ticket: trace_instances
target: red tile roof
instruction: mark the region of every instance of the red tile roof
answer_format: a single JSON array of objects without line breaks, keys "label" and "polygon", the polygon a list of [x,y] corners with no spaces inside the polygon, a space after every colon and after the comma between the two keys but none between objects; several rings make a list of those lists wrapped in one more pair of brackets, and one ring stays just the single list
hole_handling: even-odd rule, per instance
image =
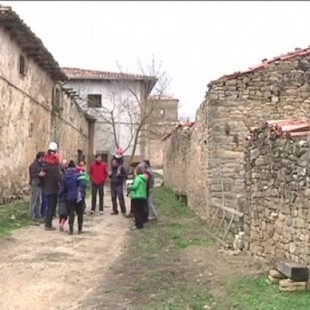
[{"label": "red tile roof", "polygon": [[175,125],[175,127],[169,132],[163,136],[161,140],[164,141],[168,139],[172,134],[182,128],[190,128],[196,123],[192,122],[189,122],[189,121],[187,122],[181,122]]},{"label": "red tile roof", "polygon": [[[269,128],[270,131],[275,135],[279,137],[289,138],[298,137],[304,137],[310,135],[310,119],[298,120],[299,121],[287,119],[289,120],[271,120],[264,123],[262,127],[265,128]],[[257,130],[259,129],[252,129],[251,132],[250,136],[247,137],[247,139],[255,139],[257,136]]]},{"label": "red tile roof", "polygon": [[157,78],[153,76],[140,75],[123,73],[119,72],[112,72],[104,71],[92,70],[76,68],[70,68],[66,67],[61,70],[67,75],[69,79],[74,80],[136,80],[151,81],[155,83],[157,80]]},{"label": "red tile roof", "polygon": [[[236,72],[232,74],[228,75],[225,75],[218,80],[229,80],[236,79],[245,75],[267,67],[271,64],[275,62],[283,61],[300,56],[310,55],[310,46],[304,49],[296,48],[295,51],[289,52],[287,54],[283,54],[273,58],[269,60],[265,59],[262,62],[262,63],[248,69],[248,70]],[[216,83],[216,81],[211,81],[211,83],[207,86],[211,86],[214,83]]]}]

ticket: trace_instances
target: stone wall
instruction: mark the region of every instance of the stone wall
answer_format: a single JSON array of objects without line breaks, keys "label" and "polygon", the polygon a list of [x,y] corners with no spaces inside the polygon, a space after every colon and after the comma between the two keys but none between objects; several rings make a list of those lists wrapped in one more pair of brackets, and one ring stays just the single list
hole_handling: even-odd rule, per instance
[{"label": "stone wall", "polygon": [[170,138],[166,140],[166,146],[164,152],[164,156],[165,160],[164,165],[164,183],[174,189],[178,195],[186,195],[188,192],[188,179],[187,175],[189,170],[188,163],[189,163],[191,139],[191,131],[188,127],[186,129],[175,132]]},{"label": "stone wall", "polygon": [[250,140],[247,144],[245,155],[246,206],[245,229],[248,250],[255,255],[269,259],[276,257],[291,259],[297,262],[310,263],[309,242],[309,229],[310,215],[309,211],[310,195],[310,142],[306,137],[290,139],[275,136],[268,128],[261,128],[257,134],[257,138]]},{"label": "stone wall", "polygon": [[[0,203],[22,197],[23,194],[28,192],[28,166],[34,159],[37,152],[46,150],[50,141],[55,139],[59,142],[60,152],[67,157],[73,157],[80,148],[86,155],[88,151],[88,123],[84,115],[72,97],[65,94],[59,85],[56,85],[51,76],[42,69],[32,58],[27,56],[10,36],[0,27],[0,37],[1,41],[0,48],[0,134]],[[26,69],[24,74],[20,74],[19,67],[20,55],[24,55]],[[59,91],[59,100],[55,101],[55,94],[57,87]]]},{"label": "stone wall", "polygon": [[[243,142],[251,127],[259,126],[263,120],[272,119],[301,119],[310,115],[310,89],[309,82],[310,70],[310,55],[304,55],[283,60],[275,61],[259,69],[224,77],[209,84],[209,88],[204,101],[197,112],[196,122],[193,128],[189,145],[190,153],[190,162],[185,165],[189,167],[188,174],[187,196],[191,206],[202,216],[210,217],[212,213],[210,201],[214,201],[242,211],[245,202],[244,183],[244,147]],[[180,143],[176,142],[167,144],[164,172],[172,187],[180,190],[180,185],[185,182],[179,179],[182,175],[176,172],[180,166],[172,164],[183,160],[184,155],[172,148]],[[190,179],[196,180],[192,184]],[[178,139],[171,136],[169,139]]]}]

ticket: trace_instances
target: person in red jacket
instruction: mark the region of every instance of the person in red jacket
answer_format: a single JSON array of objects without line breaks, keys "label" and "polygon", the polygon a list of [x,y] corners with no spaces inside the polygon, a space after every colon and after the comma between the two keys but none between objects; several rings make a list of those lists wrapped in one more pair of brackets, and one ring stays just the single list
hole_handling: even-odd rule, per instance
[{"label": "person in red jacket", "polygon": [[96,204],[97,192],[99,192],[99,210],[101,215],[103,215],[103,208],[104,186],[106,180],[108,176],[108,167],[106,163],[102,162],[102,158],[101,155],[96,155],[95,161],[91,164],[90,171],[90,175],[92,186],[92,198],[91,205],[92,203],[90,215],[91,214],[95,214],[94,213],[96,209]]}]

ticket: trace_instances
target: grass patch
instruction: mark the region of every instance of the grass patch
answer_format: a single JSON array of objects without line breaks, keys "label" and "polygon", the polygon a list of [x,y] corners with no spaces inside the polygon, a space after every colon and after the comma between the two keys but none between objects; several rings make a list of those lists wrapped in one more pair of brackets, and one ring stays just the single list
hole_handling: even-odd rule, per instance
[{"label": "grass patch", "polygon": [[29,204],[25,202],[20,202],[12,204],[8,204],[0,206],[0,237],[4,237],[9,235],[13,230],[24,227],[28,225],[29,225]]},{"label": "grass patch", "polygon": [[177,200],[173,191],[163,186],[155,189],[154,194],[154,200],[161,218],[156,222],[150,223],[141,231],[134,231],[128,251],[127,256],[114,272],[118,274],[123,273],[116,283],[115,276],[112,275],[112,282],[117,291],[110,294],[104,302],[107,306],[112,300],[129,299],[135,310],[156,310],[160,309],[167,310],[201,309],[212,302],[212,298],[205,284],[196,280],[201,271],[201,266],[183,263],[182,259],[184,252],[196,246],[206,247],[212,244],[211,240],[206,238],[205,225],[188,207]]},{"label": "grass patch", "polygon": [[278,285],[271,285],[266,282],[266,276],[261,276],[253,277],[247,276],[241,277],[235,277],[228,282],[227,289],[227,295],[223,306],[219,305],[217,309],[221,310],[225,309],[244,310],[308,310],[310,307],[310,296],[309,292],[292,293],[280,292]]},{"label": "grass patch", "polygon": [[[260,269],[261,265],[252,264],[252,258],[245,255],[233,256],[218,251],[213,241],[208,238],[206,224],[195,215],[187,206],[176,199],[174,192],[165,186],[155,188],[154,197],[155,203],[159,212],[160,219],[156,222],[148,224],[142,231],[136,231],[132,233],[127,253],[123,259],[119,261],[111,274],[105,276],[106,286],[114,289],[104,294],[96,294],[98,302],[105,305],[108,309],[125,308],[127,304],[135,310],[201,310],[206,309],[221,310],[310,310],[310,293],[288,293],[280,292],[277,285],[271,285],[266,282],[266,276],[257,276],[256,272]],[[123,306],[122,300],[127,301]]]}]

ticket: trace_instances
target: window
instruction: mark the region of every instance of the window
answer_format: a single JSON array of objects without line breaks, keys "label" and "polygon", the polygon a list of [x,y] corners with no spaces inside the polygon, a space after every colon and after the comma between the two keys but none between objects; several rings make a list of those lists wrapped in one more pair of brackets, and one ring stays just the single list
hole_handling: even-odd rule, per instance
[{"label": "window", "polygon": [[102,98],[101,94],[89,94],[87,98],[88,107],[91,108],[98,108],[102,107]]},{"label": "window", "polygon": [[57,89],[55,91],[55,105],[59,107],[60,105],[60,91],[61,90]]},{"label": "window", "polygon": [[26,70],[25,57],[22,55],[20,55],[19,62],[19,73],[24,76],[26,75]]},{"label": "window", "polygon": [[29,125],[29,129],[28,134],[29,137],[32,137],[33,131],[33,125],[32,121]]}]

